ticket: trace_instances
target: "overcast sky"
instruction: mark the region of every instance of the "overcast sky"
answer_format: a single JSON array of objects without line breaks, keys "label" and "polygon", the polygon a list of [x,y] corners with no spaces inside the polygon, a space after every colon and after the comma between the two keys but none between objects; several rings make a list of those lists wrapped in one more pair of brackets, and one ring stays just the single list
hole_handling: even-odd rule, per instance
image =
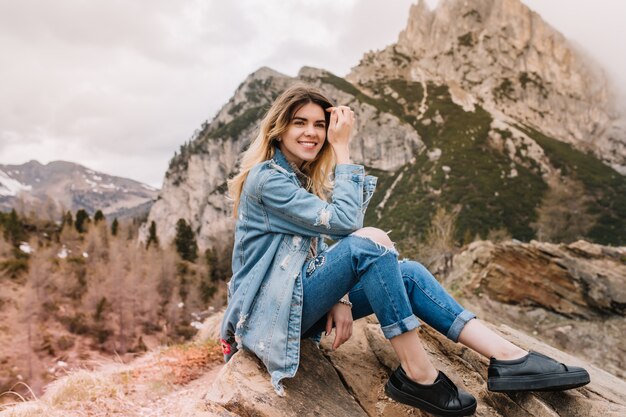
[{"label": "overcast sky", "polygon": [[[0,164],[19,164],[35,159],[43,163],[60,159],[79,163],[95,170],[131,178],[160,188],[170,157],[204,120],[210,120],[248,74],[265,65],[292,76],[304,65],[323,68],[341,76],[345,76],[367,50],[380,49],[394,42],[406,23],[411,0],[300,0],[296,1],[214,0],[0,0]],[[623,44],[626,34],[626,0],[522,0],[553,26],[580,45],[605,68],[622,94],[626,95],[626,55]],[[427,0],[432,8],[437,0]]]}]

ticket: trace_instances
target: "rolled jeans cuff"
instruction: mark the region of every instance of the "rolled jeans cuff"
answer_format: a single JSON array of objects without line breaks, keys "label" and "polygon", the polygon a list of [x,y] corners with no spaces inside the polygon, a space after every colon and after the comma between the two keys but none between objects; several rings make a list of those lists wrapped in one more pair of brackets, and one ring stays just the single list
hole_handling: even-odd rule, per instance
[{"label": "rolled jeans cuff", "polygon": [[461,332],[467,323],[472,319],[476,318],[475,314],[467,310],[463,310],[455,319],[450,327],[446,336],[452,341],[457,342]]},{"label": "rolled jeans cuff", "polygon": [[420,326],[420,321],[413,315],[410,316],[405,318],[398,322],[385,326],[381,326],[382,331],[386,339],[390,339],[401,334],[415,329]]}]

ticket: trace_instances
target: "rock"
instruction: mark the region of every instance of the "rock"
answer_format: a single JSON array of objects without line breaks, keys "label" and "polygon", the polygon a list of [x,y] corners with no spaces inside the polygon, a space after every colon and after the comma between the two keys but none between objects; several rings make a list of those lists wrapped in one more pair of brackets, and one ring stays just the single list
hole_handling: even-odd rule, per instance
[{"label": "rock", "polygon": [[[371,416],[391,417],[408,415],[423,416],[427,414],[388,399],[384,393],[384,386],[391,371],[398,363],[390,343],[384,337],[374,317],[370,316],[354,323],[353,337],[336,351],[329,351],[334,335],[324,338],[319,351],[311,341],[303,341],[300,368],[295,378],[285,384],[286,397],[279,397],[274,393],[267,373],[261,362],[248,352],[238,352],[220,372],[205,398],[208,407],[222,407],[235,415],[246,416],[300,416],[304,415]],[[591,383],[583,388],[561,392],[504,394],[487,391],[486,380],[488,360],[467,348],[451,341],[424,325],[418,330],[424,345],[436,367],[446,373],[456,384],[472,393],[478,400],[477,416],[540,417],[602,415],[606,417],[617,417],[626,414],[626,382],[578,358],[550,347],[537,339],[504,325],[490,327],[523,348],[539,351],[567,364],[586,367],[591,376]]]},{"label": "rock", "polygon": [[[359,404],[369,416],[378,415],[389,417],[402,416],[406,415],[406,410],[398,404],[387,399],[384,390],[384,386],[389,376],[389,368],[381,364],[379,357],[373,350],[368,338],[369,326],[380,329],[379,324],[373,324],[374,320],[370,317],[361,321],[353,326],[353,335],[345,344],[335,351],[331,351],[333,336],[324,338],[321,344],[322,348],[348,388],[349,392],[356,398]],[[395,369],[398,363],[394,356],[388,363]]]},{"label": "rock", "polygon": [[[457,384],[477,397],[478,403],[477,416],[586,416],[598,412],[617,417],[626,411],[626,382],[573,356],[565,354],[507,326],[489,326],[523,348],[537,350],[567,364],[584,366],[591,374],[591,384],[581,389],[555,393],[521,393],[509,395],[489,392],[486,387],[487,359],[459,344],[455,344],[428,327],[423,325],[419,332],[425,347],[437,369],[441,370]],[[384,337],[379,326],[371,323],[361,321],[356,323],[353,337],[361,338],[364,332],[369,347],[379,361],[379,366],[388,372],[397,366],[397,360],[389,342]],[[371,353],[363,354],[362,342],[350,341],[335,352],[328,354],[332,362],[342,363],[340,369],[348,386],[352,387],[351,382],[360,376],[355,372],[346,372],[342,369],[352,370],[361,367],[361,357],[369,364]],[[412,409],[384,399],[373,408],[365,408],[371,416],[406,415]],[[376,375],[371,382],[371,393],[381,389]],[[361,405],[369,403],[357,396]],[[354,390],[355,395],[361,390]],[[347,351],[341,352],[344,347]]]},{"label": "rock", "polygon": [[352,396],[347,392],[335,370],[312,341],[307,340],[302,343],[300,367],[295,378],[285,381],[286,397],[281,397],[276,394],[270,382],[269,376],[263,364],[252,354],[246,351],[240,351],[223,367],[206,396],[207,407],[220,406],[231,412],[241,416],[273,417],[278,416],[348,416],[363,417],[367,416]]},{"label": "rock", "polygon": [[[491,299],[510,304],[525,305],[536,305],[569,317],[591,318],[601,315],[615,315],[624,316],[626,312],[626,266],[617,255],[602,256],[583,251],[581,241],[568,246],[533,241],[527,244],[508,242],[495,245],[488,243],[473,244],[468,250],[455,258],[454,264],[467,266],[468,262],[465,258],[469,257],[469,269],[473,272],[471,276],[463,279],[464,285],[468,285],[474,292],[486,292]],[[460,268],[457,273],[453,272],[445,281],[450,285],[459,275],[466,273],[466,268]],[[599,244],[592,246],[597,253]]]},{"label": "rock", "polygon": [[489,321],[499,321],[513,326],[530,334],[535,332],[543,340],[563,350],[584,358],[621,377],[626,377],[626,349],[623,342],[623,336],[626,332],[626,297],[626,264],[623,259],[626,248],[610,247],[579,241],[569,245],[540,242],[520,243],[511,241],[494,244],[488,241],[473,242],[466,250],[456,255],[453,260],[453,268],[444,279],[444,283],[448,288],[455,289],[465,304],[481,317]]},{"label": "rock", "polygon": [[[626,382],[617,376],[624,376],[626,351],[622,344],[626,326],[620,290],[626,279],[624,256],[626,248],[605,247],[580,241],[565,246],[540,242],[523,243],[514,241],[496,243],[485,241],[471,243],[467,249],[454,257],[453,268],[443,282],[462,296],[461,301],[493,329],[522,348],[541,352],[567,364],[584,367],[591,374],[591,384],[578,389],[561,392],[502,394],[488,391],[486,385],[488,360],[460,344],[453,343],[426,325],[419,329],[420,337],[435,366],[444,372],[458,385],[476,396],[479,403],[476,416],[525,416],[542,417],[602,415],[608,417],[626,416]],[[384,386],[391,371],[397,367],[398,361],[390,343],[385,339],[374,315],[354,323],[353,337],[336,351],[330,349],[334,335],[323,338],[320,351],[309,341],[303,341],[301,365],[295,378],[285,383],[287,398],[280,398],[274,393],[264,366],[251,353],[239,352],[222,370],[206,396],[208,405],[221,407],[236,415],[283,416],[317,412],[321,415],[420,416],[425,414],[390,400],[384,395]],[[216,328],[217,316],[210,318],[206,328]],[[338,399],[327,404],[328,392]]]},{"label": "rock", "polygon": [[214,341],[218,341],[220,338],[220,332],[221,324],[223,317],[224,311],[219,311],[206,318],[196,335],[195,334],[194,340],[199,343],[202,343],[210,340]]}]

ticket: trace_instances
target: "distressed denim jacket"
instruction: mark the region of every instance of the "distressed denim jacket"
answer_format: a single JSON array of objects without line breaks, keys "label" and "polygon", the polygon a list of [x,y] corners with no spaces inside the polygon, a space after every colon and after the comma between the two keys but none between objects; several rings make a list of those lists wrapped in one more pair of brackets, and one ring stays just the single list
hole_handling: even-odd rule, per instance
[{"label": "distressed denim jacket", "polygon": [[281,380],[295,375],[299,362],[303,294],[301,274],[313,237],[318,237],[318,253],[326,247],[320,236],[324,235],[339,239],[361,228],[365,211],[376,185],[376,177],[364,176],[364,166],[343,163],[335,167],[334,186],[331,201],[327,202],[308,192],[303,188],[283,154],[277,147],[274,158],[252,167],[243,188],[238,209],[232,262],[233,276],[228,287],[228,303],[221,329],[222,345],[226,362],[240,348],[248,349],[263,361],[271,376],[272,385],[279,395],[285,395]]}]

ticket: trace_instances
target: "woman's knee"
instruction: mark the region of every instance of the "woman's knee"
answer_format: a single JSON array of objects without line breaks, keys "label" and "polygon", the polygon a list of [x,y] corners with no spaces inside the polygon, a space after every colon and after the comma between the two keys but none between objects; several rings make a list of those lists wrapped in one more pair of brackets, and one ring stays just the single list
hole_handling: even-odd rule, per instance
[{"label": "woman's knee", "polygon": [[379,244],[388,248],[393,248],[393,243],[385,232],[380,229],[372,227],[364,227],[352,233],[354,235],[362,237],[367,238]]},{"label": "woman's knee", "polygon": [[410,280],[421,283],[421,285],[440,285],[436,278],[433,275],[425,266],[418,262],[410,260],[401,260],[399,262],[401,271],[404,278]]}]

